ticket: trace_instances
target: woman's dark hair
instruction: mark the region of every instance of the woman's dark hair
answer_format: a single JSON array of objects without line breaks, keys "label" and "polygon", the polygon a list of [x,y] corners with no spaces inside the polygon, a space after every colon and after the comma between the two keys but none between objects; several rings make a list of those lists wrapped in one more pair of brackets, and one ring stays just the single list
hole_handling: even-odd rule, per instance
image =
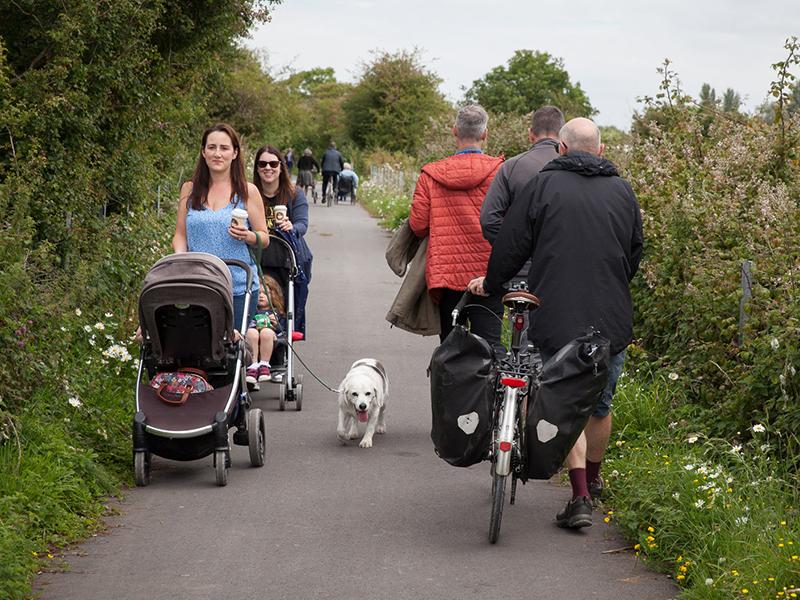
[{"label": "woman's dark hair", "polygon": [[253,167],[253,181],[254,182],[266,204],[267,198],[263,189],[261,179],[258,172],[258,161],[260,156],[265,152],[275,155],[280,162],[280,168],[278,190],[276,196],[276,204],[281,204],[288,207],[293,203],[295,196],[295,188],[291,181],[290,175],[282,153],[276,147],[269,145],[264,145],[256,151]]},{"label": "woman's dark hair", "polygon": [[219,123],[205,130],[202,139],[200,155],[194,172],[191,179],[192,183],[192,191],[189,197],[190,206],[195,210],[202,210],[206,204],[210,183],[210,172],[203,153],[209,134],[216,132],[222,132],[228,135],[237,154],[231,164],[230,174],[231,180],[231,202],[235,194],[246,207],[247,195],[247,184],[239,136],[233,127],[225,123]]}]

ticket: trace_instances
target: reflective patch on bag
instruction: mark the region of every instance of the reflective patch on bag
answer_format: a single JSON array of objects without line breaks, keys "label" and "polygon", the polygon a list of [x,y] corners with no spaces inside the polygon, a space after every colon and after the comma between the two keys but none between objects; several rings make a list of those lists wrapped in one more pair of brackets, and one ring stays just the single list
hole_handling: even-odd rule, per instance
[{"label": "reflective patch on bag", "polygon": [[458,427],[468,435],[473,434],[477,428],[479,423],[479,417],[478,413],[473,411],[474,412],[459,416],[457,420]]},{"label": "reflective patch on bag", "polygon": [[555,425],[541,418],[536,427],[537,437],[540,442],[545,443],[555,438],[558,433],[558,427]]}]

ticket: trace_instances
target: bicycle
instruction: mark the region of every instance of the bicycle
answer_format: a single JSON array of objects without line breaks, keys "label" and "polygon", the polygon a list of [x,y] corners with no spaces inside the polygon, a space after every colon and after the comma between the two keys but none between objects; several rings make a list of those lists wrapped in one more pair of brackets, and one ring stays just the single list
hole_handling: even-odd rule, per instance
[{"label": "bicycle", "polygon": [[[541,302],[536,296],[528,292],[525,282],[513,286],[502,298],[503,305],[509,309],[508,318],[511,328],[511,340],[509,352],[503,357],[496,359],[497,375],[495,386],[492,437],[488,458],[491,463],[492,489],[492,504],[488,537],[491,544],[496,543],[500,532],[507,480],[510,474],[512,481],[509,502],[512,506],[515,502],[517,483],[520,479],[524,485],[527,480],[527,453],[525,435],[527,423],[528,400],[531,392],[537,388],[541,367],[540,362],[531,359],[537,354],[532,346],[528,345],[525,352],[521,352],[522,335],[525,330],[527,311],[537,308]],[[469,293],[465,294],[452,313],[454,327],[460,312],[465,306]]]}]

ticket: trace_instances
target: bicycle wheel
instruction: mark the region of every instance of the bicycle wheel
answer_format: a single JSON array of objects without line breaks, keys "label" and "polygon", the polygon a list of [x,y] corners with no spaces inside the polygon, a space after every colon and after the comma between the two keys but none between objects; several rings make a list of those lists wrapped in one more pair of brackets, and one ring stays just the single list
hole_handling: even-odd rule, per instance
[{"label": "bicycle wheel", "polygon": [[492,544],[496,543],[499,535],[504,504],[506,484],[508,476],[494,473],[492,487],[492,506],[489,530],[489,540]]}]

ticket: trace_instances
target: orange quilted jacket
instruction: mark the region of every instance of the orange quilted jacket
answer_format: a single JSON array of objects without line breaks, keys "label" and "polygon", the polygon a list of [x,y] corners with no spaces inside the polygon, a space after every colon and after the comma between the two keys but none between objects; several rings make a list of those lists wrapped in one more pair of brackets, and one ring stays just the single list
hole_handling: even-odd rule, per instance
[{"label": "orange quilted jacket", "polygon": [[424,166],[416,185],[408,223],[416,235],[422,237],[429,235],[429,244],[426,259],[426,280],[428,289],[445,288],[463,291],[471,279],[485,274],[491,247],[482,235],[479,219],[480,209],[487,191],[503,159],[476,153],[456,154]]}]

